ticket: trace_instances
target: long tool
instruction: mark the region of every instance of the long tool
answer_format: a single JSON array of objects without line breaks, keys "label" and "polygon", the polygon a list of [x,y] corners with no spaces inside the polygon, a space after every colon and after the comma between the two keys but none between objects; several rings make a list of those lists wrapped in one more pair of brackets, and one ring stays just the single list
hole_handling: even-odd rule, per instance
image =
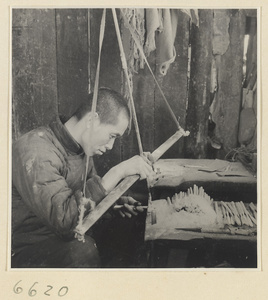
[{"label": "long tool", "polygon": [[257,234],[257,230],[256,228],[252,229],[237,228],[233,227],[223,228],[200,228],[196,227],[198,228],[175,228],[176,230],[194,232],[207,233],[218,234],[222,234],[241,235],[246,236],[255,235]]},{"label": "long tool", "polygon": [[[113,191],[112,191],[96,206],[94,210],[89,213],[84,219],[81,225],[76,227],[74,231],[79,236],[83,236],[88,229],[111,207],[139,178],[139,175],[133,175],[127,177],[118,184]],[[167,140],[158,148],[151,154],[155,162],[176,142],[183,136],[188,136],[190,132],[186,131],[186,133],[182,128],[179,130]]]}]

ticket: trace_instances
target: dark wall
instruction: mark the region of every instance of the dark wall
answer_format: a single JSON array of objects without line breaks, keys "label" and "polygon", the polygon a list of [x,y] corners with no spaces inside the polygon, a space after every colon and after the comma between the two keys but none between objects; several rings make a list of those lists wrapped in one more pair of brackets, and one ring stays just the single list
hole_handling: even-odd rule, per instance
[{"label": "dark wall", "polygon": [[88,15],[87,10],[75,9],[61,9],[56,11],[56,22],[55,24],[57,36],[56,53],[57,60],[58,100],[59,113],[69,118],[74,112],[79,104],[87,97],[89,81],[88,76]]},{"label": "dark wall", "polygon": [[[12,29],[12,77],[13,139],[17,139],[22,134],[38,126],[47,124],[54,115],[58,113],[70,116],[88,92],[93,89],[98,55],[99,32],[102,9],[25,9],[14,9]],[[164,157],[183,157],[204,158],[208,157],[208,129],[209,107],[211,103],[210,86],[210,76],[212,53],[213,23],[216,17],[213,10],[199,10],[199,27],[191,23],[187,15],[179,11],[179,21],[175,45],[177,54],[175,62],[171,64],[166,76],[157,79],[175,115],[179,118],[181,126],[191,132],[190,137],[182,138],[166,153]],[[242,10],[231,11],[225,10],[230,18],[229,28],[230,44],[228,50],[221,58],[218,69],[219,73],[218,96],[220,100],[224,118],[219,120],[218,129],[223,135],[223,148],[214,155],[222,156],[231,147],[236,147],[242,85],[243,43],[245,27],[245,15]],[[133,78],[134,89],[133,93],[144,151],[153,151],[176,131],[176,127],[167,109],[146,65]],[[107,9],[107,19],[101,61],[100,86],[108,86],[120,92],[124,91],[125,87],[118,45],[111,10]],[[101,173],[120,161],[138,153],[136,136],[133,128],[130,135],[117,142],[111,154],[96,160]],[[151,68],[155,71],[157,50],[148,57]],[[187,79],[188,53],[190,44],[192,54],[190,58],[191,74]],[[122,38],[129,37],[125,27],[121,26]]]},{"label": "dark wall", "polygon": [[57,72],[56,43],[55,10],[43,10],[13,9],[12,20],[13,20],[12,29],[12,110],[13,139],[17,139],[21,135],[38,126],[47,124],[50,120],[57,112]]}]

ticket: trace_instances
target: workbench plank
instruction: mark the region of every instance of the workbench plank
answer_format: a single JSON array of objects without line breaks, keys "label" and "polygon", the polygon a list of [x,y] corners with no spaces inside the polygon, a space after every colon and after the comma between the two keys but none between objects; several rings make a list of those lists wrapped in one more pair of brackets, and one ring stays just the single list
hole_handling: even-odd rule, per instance
[{"label": "workbench plank", "polygon": [[[246,185],[247,184],[253,186],[257,184],[257,178],[251,173],[239,162],[231,162],[215,159],[217,160],[201,159],[196,160],[194,159],[161,159],[154,164],[155,169],[159,169],[162,175],[159,179],[154,186],[179,187],[183,183],[188,181],[190,182],[209,183],[218,182],[236,184],[242,183]],[[230,175],[228,176],[220,176],[217,174],[224,175]],[[224,172],[224,168],[228,168],[228,170]]]}]

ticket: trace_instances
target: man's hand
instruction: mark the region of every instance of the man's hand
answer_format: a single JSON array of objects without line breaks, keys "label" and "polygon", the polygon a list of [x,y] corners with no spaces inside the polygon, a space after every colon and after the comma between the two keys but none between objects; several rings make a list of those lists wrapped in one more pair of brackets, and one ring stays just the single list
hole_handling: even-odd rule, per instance
[{"label": "man's hand", "polygon": [[123,176],[122,175],[123,178],[132,175],[140,175],[140,179],[143,179],[153,177],[154,173],[152,163],[149,159],[149,155],[147,153],[143,153],[143,155],[141,156],[137,155],[127,160],[118,165],[120,165]]},{"label": "man's hand", "polygon": [[139,175],[141,180],[147,178],[151,181],[155,178],[156,174],[154,171],[150,153],[144,152],[141,156],[137,155],[129,159],[122,162],[115,166],[106,173],[102,178],[102,184],[104,188],[108,193],[123,179],[128,176],[135,175]]},{"label": "man's hand", "polygon": [[134,215],[136,216],[139,213],[144,211],[144,207],[138,207],[142,204],[131,197],[127,196],[122,196],[117,202],[118,207],[115,206],[114,209],[116,211],[123,217],[128,216],[126,217],[131,218],[133,214]]}]

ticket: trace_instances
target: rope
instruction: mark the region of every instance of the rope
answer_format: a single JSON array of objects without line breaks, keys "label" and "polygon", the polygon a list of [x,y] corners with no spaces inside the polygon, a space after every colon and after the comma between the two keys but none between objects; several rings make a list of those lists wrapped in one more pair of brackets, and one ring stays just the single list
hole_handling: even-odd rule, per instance
[{"label": "rope", "polygon": [[139,150],[140,155],[142,155],[143,151],[140,134],[135,108],[134,103],[133,96],[131,91],[131,87],[129,78],[128,73],[127,63],[121,38],[121,36],[118,22],[115,9],[113,8],[112,7],[112,12],[115,25],[116,32],[119,46],[120,51],[120,55],[122,63],[122,67],[125,73],[125,78],[126,76],[127,83],[130,93],[129,92],[130,97],[130,101],[133,118],[134,125],[137,137],[138,144]]},{"label": "rope", "polygon": [[[133,120],[138,142],[140,156],[143,156],[143,150],[141,141],[139,128],[135,109],[133,97],[128,73],[127,63],[125,55],[123,46],[120,32],[117,18],[116,13],[114,8],[112,8],[112,10],[115,26],[118,41],[119,45],[120,53],[122,64],[123,69],[125,73],[126,78],[129,91],[131,107],[132,109]],[[147,178],[148,198],[148,200],[149,204],[152,200],[152,197],[151,192],[149,179]]]},{"label": "rope", "polygon": [[130,24],[129,23],[125,15],[122,10],[123,9],[120,9],[124,20],[125,25],[129,30],[144,60],[147,65],[160,92],[169,111],[178,129],[180,129],[180,126],[178,121],[167,100],[156,78],[150,66],[144,53],[143,48],[140,43],[139,40],[136,35],[134,30]]},{"label": "rope", "polygon": [[[90,125],[89,136],[91,137],[93,132],[94,126],[94,119],[96,111],[97,100],[98,94],[99,81],[100,65],[100,61],[102,46],[104,35],[105,29],[106,13],[106,9],[103,10],[103,11],[100,28],[99,45],[99,50],[97,66],[95,80],[94,86],[93,97],[91,112],[92,118]],[[86,171],[84,181],[83,192],[84,198],[85,196],[85,192],[86,184],[88,169],[89,160],[89,156],[87,154],[86,161]]]}]

